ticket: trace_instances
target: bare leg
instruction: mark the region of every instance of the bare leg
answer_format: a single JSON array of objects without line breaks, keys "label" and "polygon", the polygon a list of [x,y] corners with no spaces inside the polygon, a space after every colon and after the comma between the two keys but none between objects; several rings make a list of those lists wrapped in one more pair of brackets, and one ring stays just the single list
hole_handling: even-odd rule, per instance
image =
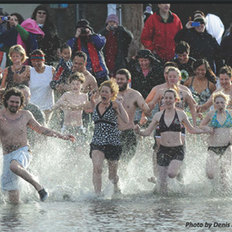
[{"label": "bare leg", "polygon": [[172,160],[169,165],[168,168],[168,172],[167,170],[168,174],[168,177],[170,178],[174,178],[179,174],[181,163],[182,165],[182,161],[176,160]]},{"label": "bare leg", "polygon": [[216,160],[216,156],[214,152],[212,151],[208,151],[208,156],[206,162],[206,174],[209,179],[214,179],[216,168],[217,162]]},{"label": "bare leg", "polygon": [[109,179],[114,185],[114,193],[116,193],[120,191],[118,185],[119,178],[117,174],[118,165],[118,161],[117,160],[113,161],[108,160],[109,177]]},{"label": "bare leg", "polygon": [[17,204],[19,201],[19,191],[17,190],[10,190],[12,191],[8,191],[9,201],[12,203]]},{"label": "bare leg", "polygon": [[105,156],[104,153],[98,150],[93,150],[92,153],[93,172],[93,179],[92,179],[94,187],[95,193],[99,194],[101,193],[102,181],[102,174],[103,164]]},{"label": "bare leg", "polygon": [[46,124],[48,124],[52,116],[52,111],[48,110],[44,110],[43,113],[44,111]]},{"label": "bare leg", "polygon": [[33,185],[36,190],[39,191],[43,188],[42,187],[29,172],[25,169],[15,160],[13,160],[12,162],[11,160],[10,169],[11,171],[22,178],[26,181]]},{"label": "bare leg", "polygon": [[158,180],[160,191],[160,193],[166,195],[167,193],[167,173],[168,167],[166,166],[161,166],[157,165],[158,169]]}]

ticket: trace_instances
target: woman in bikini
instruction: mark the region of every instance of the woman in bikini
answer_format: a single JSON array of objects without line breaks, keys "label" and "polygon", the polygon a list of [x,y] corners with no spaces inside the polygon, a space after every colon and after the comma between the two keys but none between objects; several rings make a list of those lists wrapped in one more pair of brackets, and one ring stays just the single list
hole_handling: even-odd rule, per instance
[{"label": "woman in bikini", "polygon": [[228,187],[228,170],[231,169],[231,151],[232,153],[231,144],[231,139],[232,117],[232,111],[226,110],[229,100],[229,96],[221,92],[215,92],[212,97],[212,100],[214,104],[214,110],[208,112],[206,116],[202,121],[200,125],[201,129],[208,128],[213,128],[213,133],[209,136],[208,141],[208,155],[206,163],[206,174],[209,179],[214,179],[217,171],[215,170],[219,170],[220,175],[220,179],[222,183],[224,188]]},{"label": "woman in bikini", "polygon": [[189,133],[196,134],[203,133],[207,132],[208,128],[202,129],[196,128],[192,126],[183,110],[178,109],[175,105],[178,99],[177,92],[173,89],[167,89],[164,93],[164,106],[165,106],[163,110],[155,114],[148,128],[143,131],[142,132],[137,124],[135,127],[135,132],[140,135],[145,136],[149,136],[158,124],[160,131],[160,146],[157,155],[158,182],[159,189],[162,194],[167,194],[167,177],[171,178],[175,178],[179,173],[182,162],[184,158],[184,153],[183,142],[181,136],[182,124],[186,127]]},{"label": "woman in bikini", "polygon": [[[108,80],[102,83],[99,91],[101,100],[96,106],[93,112],[93,121],[95,125],[93,138],[90,147],[90,157],[92,158],[93,168],[93,183],[95,192],[97,195],[101,195],[102,181],[102,171],[103,167],[104,159],[107,159],[108,163],[109,173],[109,179],[113,184],[115,193],[119,192],[118,183],[119,178],[117,174],[118,163],[122,150],[120,139],[120,132],[118,128],[118,122],[117,117],[120,117],[124,123],[129,123],[129,118],[120,100],[116,98],[119,90],[118,86],[115,81]],[[91,98],[92,106],[95,107],[94,94]]]}]

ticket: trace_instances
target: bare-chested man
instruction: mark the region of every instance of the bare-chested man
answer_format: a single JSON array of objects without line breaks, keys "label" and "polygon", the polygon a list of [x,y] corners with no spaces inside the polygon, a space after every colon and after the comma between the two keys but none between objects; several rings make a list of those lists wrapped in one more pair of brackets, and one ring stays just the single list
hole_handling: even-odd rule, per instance
[{"label": "bare-chested man", "polygon": [[121,157],[122,161],[123,160],[129,161],[135,155],[137,143],[136,136],[133,129],[134,129],[134,118],[137,107],[140,108],[146,115],[148,111],[149,113],[149,108],[141,94],[137,91],[129,87],[129,81],[131,77],[131,76],[130,72],[126,69],[121,69],[116,72],[116,79],[117,83],[119,86],[119,92],[118,97],[122,97],[123,99],[123,105],[127,112],[129,117],[129,123],[125,124],[125,123],[120,121],[119,126],[120,124],[119,128],[122,132],[121,133],[121,142],[123,151]]},{"label": "bare-chested man", "polygon": [[19,201],[19,188],[18,184],[19,176],[34,186],[34,188],[38,191],[41,201],[43,201],[47,198],[48,194],[45,190],[26,169],[29,165],[30,159],[29,149],[27,137],[27,126],[39,133],[48,136],[60,138],[65,140],[69,140],[73,141],[76,139],[71,135],[63,135],[40,125],[29,111],[21,109],[24,103],[24,98],[23,93],[19,90],[15,88],[12,88],[4,93],[3,100],[4,108],[0,110],[0,137],[2,145],[3,153],[3,162],[2,185],[2,189],[9,192],[9,199],[11,202],[18,203]]}]

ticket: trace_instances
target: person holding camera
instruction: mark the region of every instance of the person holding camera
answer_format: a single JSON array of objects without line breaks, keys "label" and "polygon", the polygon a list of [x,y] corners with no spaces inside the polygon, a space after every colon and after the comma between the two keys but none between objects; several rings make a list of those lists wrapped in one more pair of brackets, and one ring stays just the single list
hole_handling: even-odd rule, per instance
[{"label": "person holding camera", "polygon": [[116,71],[122,68],[126,68],[127,67],[127,63],[128,49],[131,42],[133,38],[133,34],[128,30],[124,27],[119,25],[119,21],[118,16],[114,14],[110,14],[107,18],[106,20],[106,24],[105,28],[100,31],[99,33],[104,36],[106,37],[106,43],[103,50],[106,62],[107,68],[109,69],[110,77],[114,77],[116,73]]},{"label": "person holding camera", "polygon": [[73,56],[77,51],[83,51],[87,56],[87,65],[86,67],[88,71],[94,75],[97,81],[98,85],[99,86],[104,81],[109,79],[108,74],[108,70],[106,66],[102,50],[105,45],[106,41],[105,37],[95,33],[89,23],[86,19],[82,19],[77,23],[75,36],[66,42],[72,48],[72,52]]},{"label": "person holding camera", "polygon": [[[175,38],[175,42],[178,43],[181,41],[186,41],[190,46],[191,47],[190,56],[196,59],[206,59],[209,63],[211,68],[215,73],[219,70],[222,65],[222,62],[220,58],[220,47],[217,42],[215,38],[212,37],[206,30],[206,19],[204,13],[198,10],[193,13],[193,20],[189,20],[184,28],[176,34]],[[216,69],[214,68],[215,66],[216,64]]]}]

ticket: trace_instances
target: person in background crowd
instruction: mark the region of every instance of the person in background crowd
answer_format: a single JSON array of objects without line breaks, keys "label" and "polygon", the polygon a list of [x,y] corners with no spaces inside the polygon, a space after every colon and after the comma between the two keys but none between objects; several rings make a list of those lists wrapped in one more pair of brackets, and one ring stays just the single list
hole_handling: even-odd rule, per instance
[{"label": "person in background crowd", "polygon": [[50,110],[54,104],[54,92],[51,88],[50,86],[50,82],[52,81],[54,73],[55,73],[55,68],[52,66],[45,65],[45,55],[42,50],[39,49],[32,51],[30,59],[33,67],[31,69],[30,82],[31,100],[30,102],[34,104],[39,106],[40,110],[44,112],[46,120],[46,123],[48,123],[50,119],[51,115],[51,111]]},{"label": "person in background crowd", "polygon": [[68,90],[69,82],[69,80],[68,79],[72,71],[72,60],[71,62],[72,51],[70,46],[66,44],[63,44],[60,49],[61,53],[61,58],[58,65],[57,65],[55,74],[53,78],[53,81],[51,81],[50,86],[53,89],[55,89],[62,93],[63,93]]},{"label": "person in background crowd", "polygon": [[176,56],[173,60],[177,65],[181,73],[181,79],[182,77],[181,84],[182,84],[191,76],[193,76],[193,64],[195,60],[195,59],[189,56],[190,52],[190,47],[188,43],[184,41],[180,41],[176,46],[175,51]]},{"label": "person in background crowd", "polygon": [[144,24],[148,18],[152,15],[153,15],[152,6],[152,4],[147,4],[144,12]]},{"label": "person in background crowd", "polygon": [[95,33],[89,23],[86,19],[81,19],[77,24],[75,37],[74,37],[67,41],[67,43],[72,49],[73,54],[74,54],[78,51],[82,51],[86,53],[87,57],[87,64],[86,66],[88,71],[95,76],[96,80],[97,80],[98,86],[104,81],[109,79],[108,74],[108,70],[106,66],[102,50],[105,45],[106,41],[105,37]]},{"label": "person in background crowd", "polygon": [[[8,20],[6,21],[7,23],[7,30],[0,34],[0,43],[2,43],[4,44],[2,48],[6,53],[8,55],[10,47],[17,44],[17,38],[19,33],[20,35],[23,39],[25,42],[28,38],[28,32],[20,25],[24,20],[22,16],[20,14],[16,13],[12,13],[11,15],[7,16]],[[6,65],[8,66],[12,63],[8,57]]]},{"label": "person in background crowd", "polygon": [[[131,88],[140,92],[144,99],[146,98],[153,87],[160,84],[164,83],[165,81],[162,74],[163,72],[163,67],[160,61],[155,58],[151,51],[146,49],[143,49],[138,51],[136,56],[135,59],[131,59],[128,65],[128,69],[131,74]],[[135,119],[134,119],[136,123],[140,120],[142,111],[138,108],[135,115]]]},{"label": "person in background crowd", "polygon": [[[178,32],[175,38],[176,43],[179,43],[181,41],[185,41],[189,44],[191,49],[190,54],[190,56],[196,59],[206,59],[209,63],[212,70],[216,73],[217,73],[222,65],[222,62],[220,58],[220,48],[215,38],[214,38],[208,33],[207,33],[205,25],[206,25],[206,20],[203,12],[199,11],[195,11],[193,14],[193,21],[191,20],[187,22],[186,26],[182,30]],[[216,64],[216,69],[215,67]]]},{"label": "person in background crowd", "polygon": [[[16,87],[23,92],[24,98],[24,105],[23,109],[26,110],[30,111],[34,117],[40,124],[44,126],[45,124],[45,116],[43,112],[41,111],[37,105],[30,103],[30,99],[31,95],[30,89],[28,86],[21,84]],[[27,130],[28,140],[31,148],[33,149],[36,144],[38,145],[39,144],[43,141],[44,137],[43,137],[34,131],[30,128],[27,128]]]},{"label": "person in background crowd", "polygon": [[55,60],[56,62],[57,58],[57,54],[59,50],[60,46],[60,39],[58,36],[57,31],[55,26],[51,21],[48,10],[44,5],[38,5],[34,10],[31,18],[35,20],[37,24],[42,30],[44,33],[44,37],[38,41],[38,48],[42,50],[46,55],[46,63],[52,65]]},{"label": "person in background crowd", "polygon": [[200,60],[196,60],[193,64],[194,75],[184,82],[184,85],[188,87],[191,91],[194,98],[198,105],[202,105],[207,102],[211,95],[216,89],[215,82],[216,84],[216,77],[209,65],[209,63],[204,59],[198,59]]},{"label": "person in background crowd", "polygon": [[[220,92],[220,91],[227,95],[231,96],[230,97],[229,103],[227,104],[227,108],[231,109],[232,107],[232,86],[231,82],[232,74],[232,68],[229,66],[223,66],[219,71],[219,80],[221,88],[218,89],[214,92]],[[213,98],[212,100],[213,95],[211,95],[207,102],[204,104],[197,107],[197,111],[201,113],[202,112],[204,112],[210,108],[213,104]]]},{"label": "person in background crowd", "polygon": [[159,59],[164,62],[169,61],[173,59],[175,54],[175,43],[174,38],[177,33],[182,29],[182,24],[178,16],[170,11],[170,4],[158,4],[158,10],[152,15],[148,18],[144,25],[141,36],[141,42],[145,48],[151,50],[155,55]]},{"label": "person in background crowd", "polygon": [[106,37],[106,43],[103,50],[107,67],[109,71],[110,75],[110,77],[115,77],[115,74],[118,69],[125,68],[127,67],[127,63],[128,49],[133,37],[132,33],[124,27],[119,25],[119,20],[117,15],[113,14],[112,14],[107,17],[106,22],[106,27],[98,33]]},{"label": "person in background crowd", "polygon": [[221,42],[220,48],[221,50],[221,57],[224,61],[224,64],[227,65],[231,66],[232,68],[232,24],[230,27],[230,31],[229,31],[230,33],[224,37],[223,38]]},{"label": "person in background crowd", "polygon": [[9,52],[9,56],[12,62],[12,65],[4,69],[3,76],[1,84],[1,89],[5,88],[7,89],[18,85],[21,84],[29,85],[30,77],[30,67],[27,65],[23,65],[24,62],[27,58],[26,53],[24,49],[21,45],[15,45],[10,48]]}]

